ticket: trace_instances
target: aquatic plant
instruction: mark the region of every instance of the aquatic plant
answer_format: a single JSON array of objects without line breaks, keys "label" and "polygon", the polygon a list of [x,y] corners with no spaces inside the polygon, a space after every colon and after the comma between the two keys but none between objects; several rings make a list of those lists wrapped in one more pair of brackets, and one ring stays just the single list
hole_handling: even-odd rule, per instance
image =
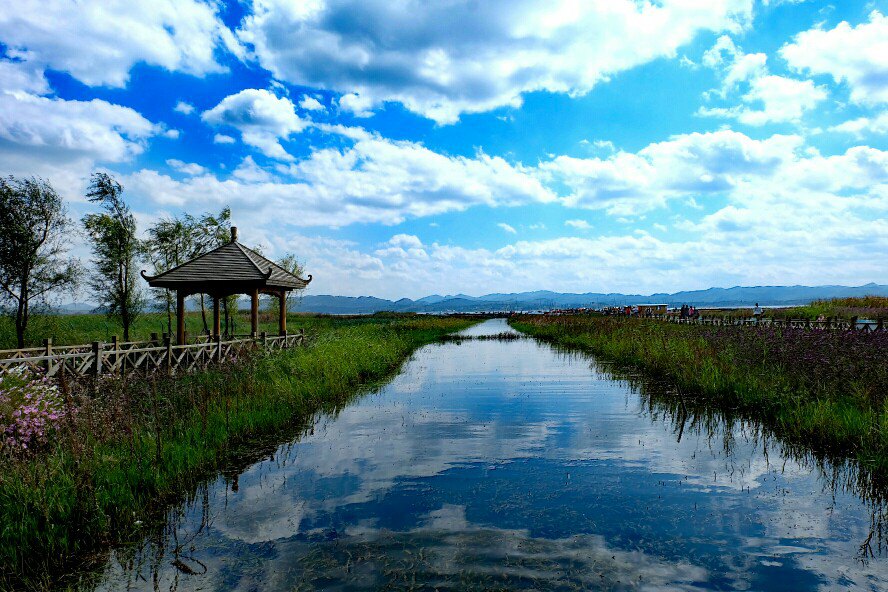
[{"label": "aquatic plant", "polygon": [[623,364],[639,367],[652,375],[665,377],[683,392],[704,395],[712,404],[739,408],[768,423],[789,440],[855,457],[876,473],[888,474],[888,332],[816,331],[794,328],[681,325],[641,319],[524,316],[511,320],[515,328],[567,346],[578,347]]}]

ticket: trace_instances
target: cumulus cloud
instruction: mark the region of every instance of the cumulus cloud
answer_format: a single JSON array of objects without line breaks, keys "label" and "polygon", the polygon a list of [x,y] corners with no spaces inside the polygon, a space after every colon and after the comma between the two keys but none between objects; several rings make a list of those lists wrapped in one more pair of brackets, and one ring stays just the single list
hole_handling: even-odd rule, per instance
[{"label": "cumulus cloud", "polygon": [[[258,62],[280,79],[295,84],[334,90],[376,106],[390,100],[441,124],[454,123],[462,114],[520,105],[523,93],[542,90],[580,96],[608,77],[660,57],[669,57],[701,31],[736,30],[751,17],[753,0],[667,1],[654,3],[623,0],[578,3],[564,0],[543,4],[530,0],[503,0],[491,2],[395,3],[379,0],[324,0],[296,5],[284,0],[255,0],[237,35],[252,48]],[[358,113],[370,113],[366,105]]]},{"label": "cumulus cloud", "polygon": [[473,157],[445,156],[416,143],[390,140],[359,130],[331,126],[352,144],[344,148],[323,148],[314,150],[306,159],[269,170],[259,167],[252,158],[244,161],[231,179],[223,180],[211,175],[179,181],[150,170],[144,170],[129,176],[128,184],[136,194],[153,204],[213,208],[224,202],[246,213],[259,224],[269,220],[284,224],[342,226],[358,222],[398,223],[410,218],[464,210],[473,206],[485,205],[491,207],[555,201],[556,197],[529,169],[480,152]]},{"label": "cumulus cloud", "polygon": [[216,106],[202,114],[202,119],[211,125],[232,127],[238,130],[244,143],[257,149],[267,156],[287,161],[292,158],[281,145],[279,140],[288,139],[291,134],[301,132],[310,123],[296,115],[294,104],[287,97],[278,97],[269,91],[262,89],[247,89],[226,97]]},{"label": "cumulus cloud", "polygon": [[324,105],[313,96],[306,96],[299,102],[299,106],[303,109],[309,111],[324,111],[325,109]]},{"label": "cumulus cloud", "polygon": [[340,99],[338,103],[341,109],[352,114],[356,117],[363,118],[367,118],[373,115],[372,107],[374,102],[368,97],[359,95],[354,93],[344,94]]},{"label": "cumulus cloud", "polygon": [[183,101],[178,101],[174,108],[174,111],[187,115],[193,113],[195,109],[193,105]]},{"label": "cumulus cloud", "polygon": [[501,223],[497,223],[497,226],[504,231],[511,234],[517,234],[517,230],[512,226],[504,222],[499,222]]},{"label": "cumulus cloud", "polygon": [[853,27],[846,21],[829,30],[815,28],[798,34],[792,42],[781,48],[780,55],[795,69],[801,72],[830,75],[836,82],[845,82],[849,87],[851,100],[857,103],[876,104],[888,102],[888,18],[876,10],[869,14],[869,21]]},{"label": "cumulus cloud", "polygon": [[213,142],[217,144],[232,144],[236,143],[236,139],[234,137],[227,135],[218,133],[214,135]]},{"label": "cumulus cloud", "polygon": [[85,158],[91,161],[116,162],[126,161],[143,151],[148,138],[162,132],[161,127],[154,124],[132,109],[96,99],[89,101],[70,101],[21,93],[0,94],[0,151],[15,159],[30,157],[31,161],[68,162]]},{"label": "cumulus cloud", "polygon": [[206,168],[196,163],[189,163],[176,159],[168,159],[166,161],[167,165],[179,172],[191,176],[205,174],[209,171]]},{"label": "cumulus cloud", "polygon": [[733,118],[747,125],[760,126],[769,123],[789,122],[798,123],[806,112],[813,109],[828,96],[826,88],[816,85],[810,80],[799,80],[783,76],[769,74],[766,55],[762,53],[745,54],[728,35],[722,35],[714,46],[705,52],[702,63],[722,73],[722,83],[720,88],[704,93],[704,98],[710,98],[714,95],[726,99],[743,85],[748,90],[739,98],[743,104],[729,107],[701,107],[697,113],[702,116]]},{"label": "cumulus cloud", "polygon": [[240,54],[239,45],[230,30],[226,28],[219,18],[216,4],[193,0],[156,0],[148,3],[130,2],[123,0],[89,0],[82,2],[71,2],[67,0],[22,0],[15,3],[16,8],[0,11],[0,41],[6,46],[7,54],[39,66],[67,72],[87,85],[123,87],[128,80],[131,67],[139,62],[196,75],[225,71],[216,58],[217,48],[222,47]]},{"label": "cumulus cloud", "polygon": [[580,230],[588,230],[592,228],[592,225],[588,221],[581,219],[573,219],[565,221],[565,226],[566,226]]},{"label": "cumulus cloud", "polygon": [[579,158],[559,156],[540,165],[538,174],[548,183],[563,186],[568,190],[563,200],[567,206],[594,209],[604,209],[615,215],[637,214],[662,206],[672,199],[724,193],[736,187],[746,178],[771,176],[783,162],[795,159],[795,152],[803,142],[799,136],[776,135],[764,140],[754,140],[739,132],[725,130],[717,132],[685,134],[645,147],[637,153],[620,151],[606,158]]},{"label": "cumulus cloud", "polygon": [[830,127],[830,131],[851,134],[861,137],[867,134],[879,135],[888,133],[888,111],[884,111],[873,117],[862,117],[846,121],[840,124]]}]

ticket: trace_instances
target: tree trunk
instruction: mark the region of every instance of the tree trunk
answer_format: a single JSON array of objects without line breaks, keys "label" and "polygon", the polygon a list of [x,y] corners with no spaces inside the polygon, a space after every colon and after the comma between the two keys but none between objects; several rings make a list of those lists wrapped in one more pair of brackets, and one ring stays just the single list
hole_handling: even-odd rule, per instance
[{"label": "tree trunk", "polygon": [[23,348],[25,344],[24,338],[28,319],[28,297],[27,290],[23,288],[17,308],[15,326],[16,324],[17,342],[19,348]]},{"label": "tree trunk", "polygon": [[209,332],[209,327],[208,327],[203,292],[200,295],[200,303],[201,313],[204,331],[205,334]]},{"label": "tree trunk", "polygon": [[166,293],[165,301],[167,313],[167,334],[171,335],[172,333],[171,326],[172,312],[170,291],[167,289],[165,289],[165,295]]}]

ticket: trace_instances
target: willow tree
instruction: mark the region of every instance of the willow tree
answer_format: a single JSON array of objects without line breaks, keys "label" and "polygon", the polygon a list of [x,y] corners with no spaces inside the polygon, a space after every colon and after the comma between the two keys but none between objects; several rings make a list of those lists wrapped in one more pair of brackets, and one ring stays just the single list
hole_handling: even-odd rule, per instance
[{"label": "willow tree", "polygon": [[87,194],[89,201],[100,205],[104,212],[85,215],[82,221],[91,242],[94,269],[89,281],[100,304],[106,309],[108,315],[122,324],[124,341],[129,341],[131,327],[143,310],[144,302],[138,282],[137,262],[142,246],[138,238],[135,218],[123,198],[123,186],[107,173],[93,173]]},{"label": "willow tree", "polygon": [[25,339],[32,303],[45,301],[51,296],[76,285],[78,274],[78,263],[65,255],[70,224],[62,199],[48,182],[36,177],[21,179],[0,177],[0,301],[9,304],[8,308],[14,316],[18,347],[24,347]]}]

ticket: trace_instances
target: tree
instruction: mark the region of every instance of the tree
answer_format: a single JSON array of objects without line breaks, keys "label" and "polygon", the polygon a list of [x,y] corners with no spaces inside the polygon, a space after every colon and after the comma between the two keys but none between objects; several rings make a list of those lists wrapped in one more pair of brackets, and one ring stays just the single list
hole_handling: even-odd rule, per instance
[{"label": "tree", "polygon": [[32,302],[43,301],[62,290],[76,286],[79,266],[76,260],[65,257],[70,222],[61,198],[47,181],[36,177],[20,179],[9,177],[0,179],[0,302],[10,303],[14,312],[18,346],[23,348]]},{"label": "tree", "polygon": [[[185,216],[192,229],[191,240],[192,249],[188,259],[197,257],[227,243],[231,240],[231,209],[226,206],[215,216],[209,213],[205,213],[198,220],[190,216]],[[209,332],[204,297],[202,292],[199,297],[202,320],[205,334]],[[228,334],[228,326],[229,316],[227,303],[223,303],[226,330]]]},{"label": "tree", "polygon": [[[297,258],[295,254],[291,253],[286,253],[282,258],[277,261],[278,265],[294,275],[301,277],[304,271],[304,266]],[[269,300],[268,311],[273,315],[277,315],[279,311],[279,303],[278,298],[274,297]],[[285,313],[289,310],[290,302],[293,297],[301,297],[302,290],[294,290],[287,294],[285,301]]]},{"label": "tree", "polygon": [[[148,238],[144,244],[145,254],[154,269],[154,275],[167,271],[183,263],[191,257],[194,250],[194,240],[195,226],[193,218],[187,215],[181,218],[165,218],[160,220],[148,230]],[[156,289],[156,300],[165,307],[167,315],[167,333],[172,334],[172,311],[175,305],[175,301],[172,292],[168,289]]]},{"label": "tree", "polygon": [[104,213],[84,215],[82,222],[92,243],[94,271],[90,283],[100,302],[107,310],[107,314],[122,324],[124,341],[130,340],[130,328],[141,313],[144,305],[136,271],[138,257],[142,248],[138,238],[135,218],[122,197],[123,187],[107,173],[93,173],[87,195],[90,202],[100,204]]}]

